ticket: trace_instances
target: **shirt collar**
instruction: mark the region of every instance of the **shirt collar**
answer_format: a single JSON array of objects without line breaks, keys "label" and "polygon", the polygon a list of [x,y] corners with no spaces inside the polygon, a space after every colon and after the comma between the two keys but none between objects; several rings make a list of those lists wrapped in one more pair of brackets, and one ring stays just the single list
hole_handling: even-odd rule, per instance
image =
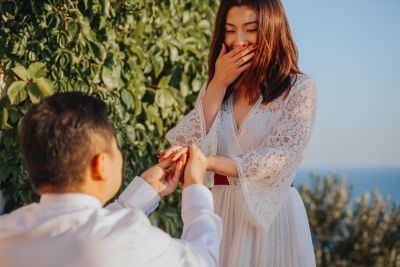
[{"label": "shirt collar", "polygon": [[96,198],[90,195],[78,193],[60,193],[56,194],[46,193],[41,196],[40,201],[41,204],[56,204],[65,205],[77,205],[82,206],[82,205],[90,207],[101,208],[102,206],[100,201]]}]

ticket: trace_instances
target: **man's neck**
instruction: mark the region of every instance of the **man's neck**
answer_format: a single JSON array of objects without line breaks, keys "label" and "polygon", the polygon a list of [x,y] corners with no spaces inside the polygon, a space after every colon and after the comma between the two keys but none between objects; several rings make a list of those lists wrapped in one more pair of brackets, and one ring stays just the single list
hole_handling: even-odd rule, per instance
[{"label": "man's neck", "polygon": [[103,206],[108,200],[103,199],[103,195],[102,197],[96,190],[92,190],[94,189],[94,187],[86,186],[61,188],[57,188],[49,186],[43,186],[45,187],[41,187],[38,191],[39,195],[48,194],[58,194],[75,193],[84,194],[92,196],[96,198],[100,201]]}]

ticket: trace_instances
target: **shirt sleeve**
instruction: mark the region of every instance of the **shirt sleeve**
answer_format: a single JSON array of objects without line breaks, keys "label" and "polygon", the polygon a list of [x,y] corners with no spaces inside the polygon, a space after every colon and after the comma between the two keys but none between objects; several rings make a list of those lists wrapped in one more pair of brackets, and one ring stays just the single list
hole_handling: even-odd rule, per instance
[{"label": "shirt sleeve", "polygon": [[184,189],[182,196],[182,217],[184,224],[183,233],[181,239],[172,238],[167,234],[158,228],[148,225],[146,232],[140,242],[140,248],[138,266],[160,266],[195,267],[218,266],[219,258],[219,246],[221,241],[222,231],[222,224],[220,218],[213,212],[213,202],[211,192],[204,185],[192,185]]},{"label": "shirt sleeve", "polygon": [[139,209],[143,211],[147,216],[157,207],[160,200],[161,199],[158,193],[145,181],[140,177],[135,177],[125,190],[121,194],[117,200],[110,204],[104,208],[111,210],[115,210],[127,208],[134,209]]},{"label": "shirt sleeve", "polygon": [[[239,176],[240,187],[236,191],[237,201],[243,213],[246,217],[253,225],[262,229],[267,230],[275,218],[281,207],[290,189],[290,186],[300,166],[310,139],[315,120],[317,101],[317,88],[312,78],[306,77],[295,84],[287,99],[287,103],[283,109],[283,113],[281,119],[274,127],[273,133],[264,141],[261,146],[246,153],[231,156],[235,163]],[[235,182],[236,179],[230,179],[230,182]]]}]

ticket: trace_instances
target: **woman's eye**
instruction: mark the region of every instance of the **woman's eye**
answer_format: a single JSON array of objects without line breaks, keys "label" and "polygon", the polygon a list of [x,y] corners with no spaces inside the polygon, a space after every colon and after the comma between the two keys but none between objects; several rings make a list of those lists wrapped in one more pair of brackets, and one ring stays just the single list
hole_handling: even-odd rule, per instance
[{"label": "woman's eye", "polygon": [[226,30],[226,33],[234,33],[234,31],[232,30]]},{"label": "woman's eye", "polygon": [[250,29],[252,30],[248,30],[248,32],[257,32],[258,29]]}]

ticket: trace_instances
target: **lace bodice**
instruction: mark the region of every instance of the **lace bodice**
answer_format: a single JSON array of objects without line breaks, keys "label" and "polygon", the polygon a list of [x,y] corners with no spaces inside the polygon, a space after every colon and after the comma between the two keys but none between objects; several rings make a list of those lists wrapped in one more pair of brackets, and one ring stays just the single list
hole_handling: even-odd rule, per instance
[{"label": "lace bodice", "polygon": [[[223,103],[213,124],[207,136],[205,130],[202,102],[206,86],[205,84],[200,93],[195,107],[177,126],[167,133],[167,137],[172,145],[187,145],[192,142],[196,143],[205,154],[229,156],[234,160],[240,178],[228,178],[231,184],[236,190],[236,199],[244,215],[254,226],[267,230],[280,209],[303,158],[310,138],[315,119],[317,100],[317,87],[313,80],[307,75],[298,75],[297,79],[289,94],[286,98],[281,97],[266,105],[262,104],[262,96],[256,103],[242,123],[241,128],[237,130],[234,117],[232,96]],[[209,172],[205,183],[211,183],[214,175]]]}]

